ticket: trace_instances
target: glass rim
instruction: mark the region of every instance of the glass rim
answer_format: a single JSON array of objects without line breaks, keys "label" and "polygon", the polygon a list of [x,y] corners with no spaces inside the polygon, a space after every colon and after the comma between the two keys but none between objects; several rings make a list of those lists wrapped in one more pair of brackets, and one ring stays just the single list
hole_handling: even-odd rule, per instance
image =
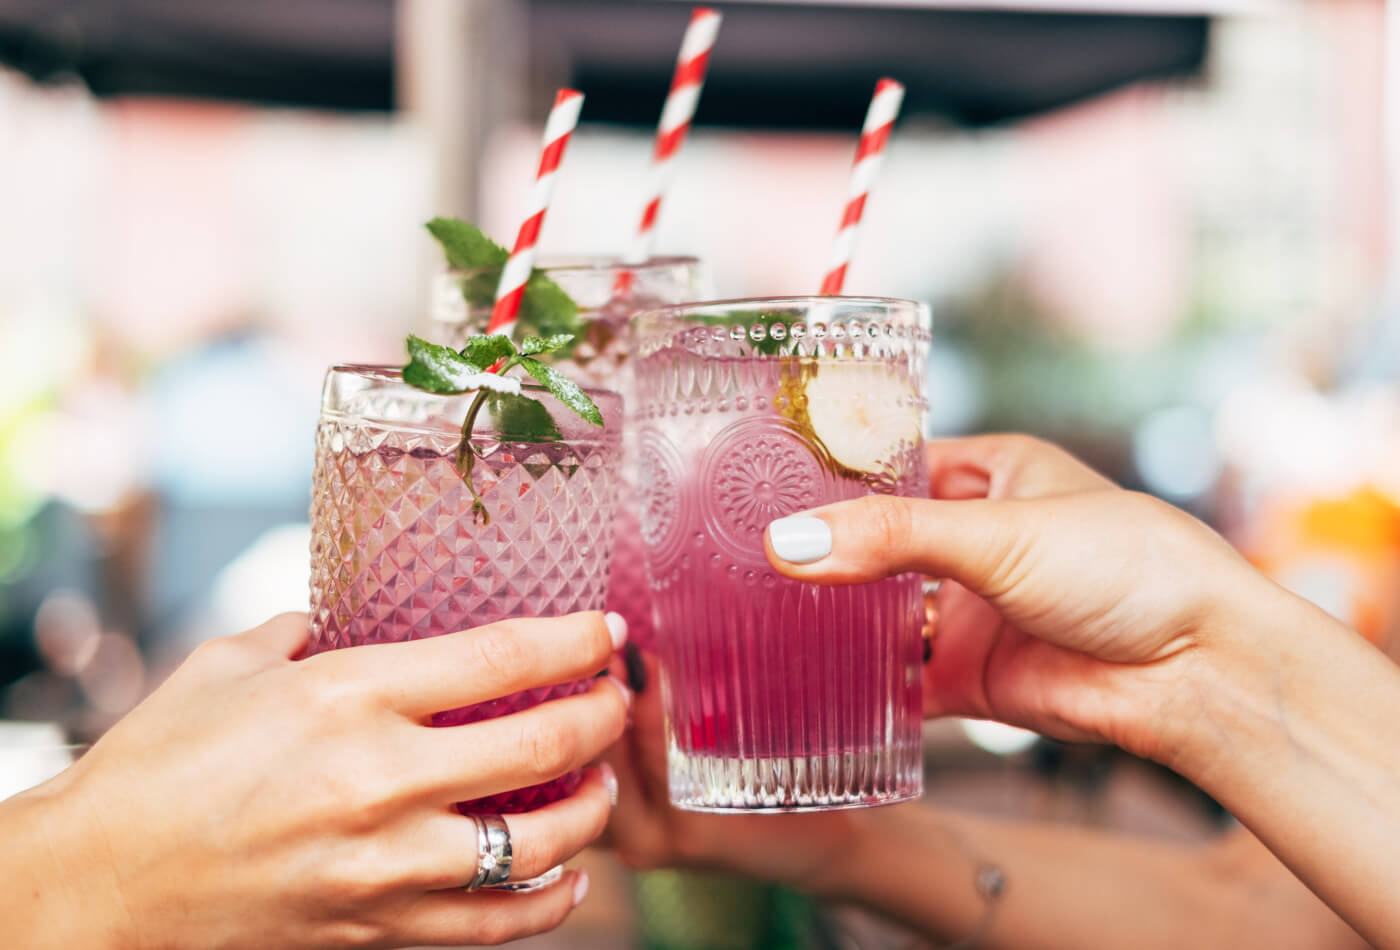
[{"label": "glass rim", "polygon": [[[477,391],[439,395],[412,387],[402,381],[401,369],[398,365],[359,363],[333,364],[326,372],[319,408],[319,419],[378,426],[393,430],[431,435],[441,435],[457,431]],[[421,407],[433,407],[431,419],[357,407],[353,399],[375,393],[397,402],[410,400]],[[565,424],[556,418],[562,437],[548,442],[575,446],[608,443],[619,437],[619,427],[606,425],[599,428],[583,421],[585,428],[571,434],[562,434]],[[620,420],[623,409],[623,396],[614,390],[596,387],[581,386],[605,417]],[[522,380],[522,393],[541,400],[552,414],[560,410],[550,408],[559,400],[543,386]],[[484,420],[474,429],[473,439],[493,439],[497,429]]]},{"label": "glass rim", "polygon": [[[685,266],[699,267],[701,262],[697,255],[662,255],[652,256],[638,263],[628,263],[619,255],[597,254],[562,254],[544,256],[536,260],[535,269],[550,273],[605,273],[622,270],[636,272],[662,271]],[[450,268],[441,272],[445,277],[459,277],[502,272],[504,265],[500,267]]]},{"label": "glass rim", "polygon": [[912,324],[927,328],[930,321],[931,309],[927,303],[915,299],[864,295],[857,296],[821,295],[813,294],[719,299],[668,304],[639,311],[636,316],[639,321],[648,318],[683,319],[689,314],[701,315],[713,310],[756,309],[770,308],[775,309],[805,307],[826,304],[882,309],[893,312],[908,310],[917,315]]},{"label": "glass rim", "polygon": [[[335,363],[328,368],[327,375],[357,376],[369,380],[390,383],[397,383],[417,393],[421,393],[425,396],[443,399],[460,399],[472,395],[472,391],[453,394],[433,393],[410,386],[402,381],[402,367],[395,364],[355,363]],[[601,398],[606,401],[621,400],[621,394],[614,390],[600,387],[579,384],[580,388],[593,399]],[[547,388],[535,382],[528,382],[521,380],[522,391],[544,393],[554,398]]]}]

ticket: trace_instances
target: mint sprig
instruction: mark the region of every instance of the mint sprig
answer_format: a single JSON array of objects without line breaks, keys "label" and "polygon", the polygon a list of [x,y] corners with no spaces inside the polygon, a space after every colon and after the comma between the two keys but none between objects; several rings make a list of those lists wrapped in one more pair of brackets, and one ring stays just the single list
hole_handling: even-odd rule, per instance
[{"label": "mint sprig", "polygon": [[[509,257],[509,252],[473,225],[457,218],[435,217],[427,223],[426,228],[442,248],[449,267],[467,272],[462,282],[463,297],[469,308],[488,311],[493,305],[500,273]],[[517,318],[521,330],[545,339],[565,334],[576,335],[580,328],[578,304],[541,269],[534,269],[527,283]]]},{"label": "mint sprig", "polygon": [[489,404],[505,442],[546,442],[559,440],[562,435],[546,407],[536,398],[500,389],[507,373],[519,366],[561,402],[591,424],[602,427],[605,423],[597,406],[579,385],[533,357],[562,349],[573,341],[573,335],[565,333],[543,338],[525,335],[518,346],[509,337],[499,334],[470,337],[460,351],[410,335],[405,342],[410,361],[401,370],[405,384],[440,396],[477,392],[465,415],[455,461],[456,467],[473,495],[473,514],[480,524],[489,524],[489,514],[471,479],[478,452],[470,440],[481,409]]}]

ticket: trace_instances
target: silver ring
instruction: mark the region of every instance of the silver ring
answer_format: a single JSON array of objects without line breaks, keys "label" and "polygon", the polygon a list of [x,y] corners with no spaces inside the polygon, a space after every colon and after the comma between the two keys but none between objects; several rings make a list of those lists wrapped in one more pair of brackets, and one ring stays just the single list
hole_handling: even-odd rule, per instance
[{"label": "silver ring", "polygon": [[510,876],[513,855],[508,826],[503,817],[496,814],[470,815],[476,825],[478,850],[477,873],[466,889],[472,892],[482,887],[498,886],[507,882]]}]

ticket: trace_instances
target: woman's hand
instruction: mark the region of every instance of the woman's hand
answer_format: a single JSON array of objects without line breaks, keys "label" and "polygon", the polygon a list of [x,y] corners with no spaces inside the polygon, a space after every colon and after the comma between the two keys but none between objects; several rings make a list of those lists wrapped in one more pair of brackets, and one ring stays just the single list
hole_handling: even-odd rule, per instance
[{"label": "woman's hand", "polygon": [[[333,651],[293,663],[307,637],[304,615],[283,615],[253,631],[203,644],[177,672],[60,777],[0,807],[11,872],[24,875],[22,886],[7,877],[8,899],[0,898],[0,931],[18,927],[6,946],[311,948],[498,943],[558,926],[584,893],[587,878],[570,871],[559,884],[528,894],[464,891],[477,871],[476,823],[454,812],[453,803],[546,781],[590,762],[624,730],[630,692],[606,677],[586,693],[503,717],[445,729],[426,725],[433,713],[535,687],[584,678],[607,666],[616,645],[600,613],[552,619],[513,620],[438,638]],[[607,768],[591,770],[576,795],[531,813],[507,816],[514,850],[512,880],[534,877],[573,855],[603,831],[615,782]]]},{"label": "woman's hand", "polygon": [[[1119,489],[1053,447],[1026,438],[997,436],[936,445],[931,449],[933,501],[874,496],[824,507],[769,527],[769,559],[787,576],[819,583],[855,583],[913,570],[951,581],[938,593],[936,634],[925,676],[927,712],[1001,720],[1064,739],[1114,742],[1144,757],[1169,758],[1190,708],[1190,690],[1203,650],[1229,633],[1233,599],[1263,603],[1277,590],[1247,565],[1220,537],[1186,513],[1146,496]],[[793,532],[815,535],[819,543],[797,560],[785,560]]]},{"label": "woman's hand", "polygon": [[[820,583],[854,583],[912,570],[947,579],[939,592],[932,656],[925,673],[929,712],[993,718],[1064,738],[1110,741],[1173,766],[1225,805],[1307,885],[1375,946],[1400,948],[1400,873],[1394,857],[1400,847],[1400,753],[1392,735],[1400,714],[1400,673],[1384,656],[1333,618],[1265,580],[1204,525],[1166,504],[1115,488],[1059,451],[1021,437],[991,437],[930,446],[932,500],[873,497],[829,506],[769,527],[770,560],[787,576]],[[1066,879],[1057,844],[1029,866],[1011,861],[1010,846],[978,832],[968,848],[936,826],[923,837],[931,848],[949,838],[953,879],[904,865],[920,846],[900,808],[818,815],[734,818],[684,814],[666,806],[659,718],[653,705],[642,704],[636,730],[617,754],[624,806],[610,833],[633,864],[699,863],[783,880],[834,896],[853,897],[942,936],[966,935],[985,909],[972,890],[968,854],[986,849],[1011,870],[1011,895],[1038,867],[1050,888]],[[1015,946],[1067,928],[1032,917],[998,924]],[[935,910],[926,888],[962,896]],[[1068,899],[1047,904],[1051,918],[1071,911]],[[878,882],[863,895],[854,891],[867,879]]]},{"label": "woman's hand", "polygon": [[[621,805],[609,826],[608,839],[633,867],[685,866],[721,869],[775,881],[828,896],[841,896],[845,860],[870,833],[864,813],[852,811],[776,816],[715,816],[673,809],[669,804],[663,719],[658,690],[639,691],[632,728],[608,757],[619,775]],[[1058,448],[1021,436],[989,436],[931,443],[928,448],[931,496],[941,498],[1005,498],[1045,496],[1111,489],[1112,484]],[[950,581],[939,590],[937,606],[941,636],[972,636],[995,622],[995,613],[966,589]],[[945,704],[937,700],[932,665],[925,666],[927,714],[945,712]],[[649,657],[643,681],[655,682],[658,677]]]}]

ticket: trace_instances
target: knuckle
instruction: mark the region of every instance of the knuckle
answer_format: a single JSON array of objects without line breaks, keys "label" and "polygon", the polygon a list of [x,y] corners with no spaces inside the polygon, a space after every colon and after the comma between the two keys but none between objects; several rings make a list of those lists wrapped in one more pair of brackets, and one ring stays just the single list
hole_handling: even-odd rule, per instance
[{"label": "knuckle", "polygon": [[567,771],[576,763],[579,752],[579,739],[572,730],[547,727],[539,724],[532,724],[523,729],[520,745],[530,768],[541,776],[554,777]]},{"label": "knuckle", "polygon": [[397,780],[388,777],[388,772],[368,764],[359,768],[347,767],[335,769],[321,778],[316,789],[318,797],[329,824],[351,834],[372,834],[383,827],[399,808],[399,792]]},{"label": "knuckle", "polygon": [[199,644],[191,654],[191,662],[198,667],[213,670],[225,670],[232,667],[245,665],[249,657],[249,651],[246,645],[233,636],[214,638]]},{"label": "knuckle", "polygon": [[516,852],[515,860],[518,867],[512,873],[513,877],[525,878],[539,875],[558,865],[570,856],[558,840],[557,834],[549,833],[540,833],[531,835],[521,835],[512,842]]},{"label": "knuckle", "polygon": [[[385,871],[388,866],[387,857],[374,843],[374,835],[365,835],[323,871],[322,886],[344,906],[352,908],[365,908],[394,891],[395,885],[390,874]],[[362,920],[356,922],[363,927],[368,925],[368,921]]]},{"label": "knuckle", "polygon": [[907,550],[910,544],[912,517],[908,500],[895,496],[872,496],[869,511],[870,518],[869,525],[878,549],[888,552],[901,552]]},{"label": "knuckle", "polygon": [[510,626],[496,626],[478,636],[474,641],[476,662],[493,678],[503,681],[512,682],[518,680],[529,665],[529,659],[523,641]]},{"label": "knuckle", "polygon": [[342,722],[360,712],[372,701],[369,692],[364,686],[365,679],[357,675],[351,667],[359,658],[346,655],[351,651],[337,651],[314,657],[297,666],[304,673],[300,678],[301,691],[300,700],[306,710],[317,722],[328,723]]}]

